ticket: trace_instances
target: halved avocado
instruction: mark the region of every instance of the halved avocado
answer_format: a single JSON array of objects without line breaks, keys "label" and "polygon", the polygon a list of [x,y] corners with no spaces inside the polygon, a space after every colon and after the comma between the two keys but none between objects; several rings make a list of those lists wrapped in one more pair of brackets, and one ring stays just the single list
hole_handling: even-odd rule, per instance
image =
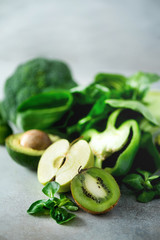
[{"label": "halved avocado", "polygon": [[10,126],[9,127],[8,123],[0,120],[0,145],[5,145],[5,140],[8,136],[12,134],[12,130]]},{"label": "halved avocado", "polygon": [[[9,154],[15,162],[16,162],[21,165],[30,169],[35,170],[37,169],[38,163],[41,157],[45,150],[40,150],[34,149],[30,147],[25,147],[21,145],[21,140],[24,135],[24,133],[19,133],[21,134],[10,135],[6,140],[6,147]],[[48,134],[48,136],[52,143],[60,139],[59,138],[59,137],[55,135]]]}]

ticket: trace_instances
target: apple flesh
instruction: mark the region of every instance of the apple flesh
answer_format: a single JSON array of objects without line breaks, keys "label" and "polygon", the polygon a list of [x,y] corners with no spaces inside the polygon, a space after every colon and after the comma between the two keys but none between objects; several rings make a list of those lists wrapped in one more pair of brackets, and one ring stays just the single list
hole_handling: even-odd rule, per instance
[{"label": "apple flesh", "polygon": [[88,143],[84,140],[80,140],[73,144],[70,144],[68,140],[64,139],[62,139],[58,141],[49,146],[42,156],[39,162],[37,175],[38,173],[38,178],[39,182],[45,185],[46,184],[51,181],[55,181],[59,183],[60,187],[59,192],[66,192],[70,190],[70,185],[71,181],[78,172],[79,168],[85,169],[86,168],[92,167],[94,164],[94,157],[91,149]]}]

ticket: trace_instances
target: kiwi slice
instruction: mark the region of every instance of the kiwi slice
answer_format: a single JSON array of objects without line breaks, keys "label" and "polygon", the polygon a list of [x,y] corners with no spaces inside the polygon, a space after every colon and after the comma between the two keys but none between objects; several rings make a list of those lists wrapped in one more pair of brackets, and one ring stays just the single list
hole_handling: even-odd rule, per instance
[{"label": "kiwi slice", "polygon": [[112,209],[117,203],[120,197],[120,190],[118,185],[114,178],[113,178],[111,174],[108,173],[104,170],[99,168],[94,167],[84,170],[82,170],[79,174],[74,177],[71,183],[71,192],[74,199],[77,204],[84,210],[90,213],[95,214],[99,214],[104,213]]}]

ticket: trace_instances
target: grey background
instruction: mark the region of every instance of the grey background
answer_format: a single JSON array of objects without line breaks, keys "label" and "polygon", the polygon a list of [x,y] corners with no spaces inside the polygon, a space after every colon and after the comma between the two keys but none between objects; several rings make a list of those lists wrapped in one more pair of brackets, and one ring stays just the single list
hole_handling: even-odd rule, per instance
[{"label": "grey background", "polygon": [[[95,74],[100,71],[121,73],[126,74],[131,74],[139,70],[143,71],[160,73],[160,0],[125,0],[121,1],[115,0],[68,0],[61,0],[57,1],[53,0],[30,0],[26,1],[22,0],[0,0],[0,101],[3,96],[3,88],[5,80],[14,70],[17,65],[31,58],[41,56],[57,59],[61,59],[67,62],[70,66],[76,80],[81,84],[86,84],[92,81]],[[14,163],[8,155],[4,147],[0,147],[0,240],[10,240],[25,239],[29,240],[54,239],[99,239],[118,240],[116,239],[131,240],[160,240],[159,215],[159,199],[147,204],[137,203],[134,198],[130,193],[123,194],[117,206],[110,212],[102,216],[93,216],[79,210],[77,219],[74,221],[63,226],[58,225],[48,217],[34,217],[27,215],[26,210],[33,201],[44,197],[41,191],[42,187],[37,180],[36,174]]]}]

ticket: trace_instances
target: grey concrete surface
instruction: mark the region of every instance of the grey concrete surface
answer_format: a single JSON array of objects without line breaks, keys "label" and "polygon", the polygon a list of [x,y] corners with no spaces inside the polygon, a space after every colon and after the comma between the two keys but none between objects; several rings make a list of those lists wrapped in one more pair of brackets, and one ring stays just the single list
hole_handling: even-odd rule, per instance
[{"label": "grey concrete surface", "polygon": [[[115,0],[110,1],[108,0],[63,0],[59,1],[51,0],[30,0],[26,1],[22,0],[0,0],[0,101],[3,97],[3,88],[5,80],[13,71],[17,65],[33,57],[42,56],[66,61],[70,65],[76,80],[81,84],[86,84],[91,81],[96,73],[101,71],[110,72],[117,72],[125,74],[131,74],[139,70],[160,73],[160,0],[125,0],[121,1]],[[137,203],[132,195],[124,190],[117,206],[110,212],[102,216],[95,216],[79,211],[75,220],[63,226],[58,225],[51,219],[47,217],[34,217],[27,215],[26,210],[33,201],[43,198],[41,191],[42,187],[37,180],[36,174],[18,165],[11,160],[4,147],[0,147],[0,240],[42,240],[44,239],[49,240],[54,239],[59,240],[68,239],[101,240],[105,239],[110,240],[160,240],[160,227],[159,206],[160,200],[156,200],[146,204]],[[158,83],[155,87],[160,87]]]}]

